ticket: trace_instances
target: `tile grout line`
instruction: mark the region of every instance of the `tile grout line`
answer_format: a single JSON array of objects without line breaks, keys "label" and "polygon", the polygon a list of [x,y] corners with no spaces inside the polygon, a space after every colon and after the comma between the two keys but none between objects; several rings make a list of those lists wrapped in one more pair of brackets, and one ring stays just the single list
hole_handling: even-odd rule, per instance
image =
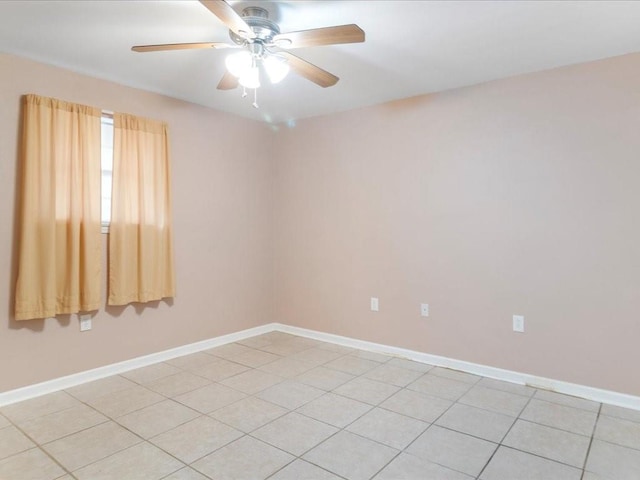
[{"label": "tile grout line", "polygon": [[586,467],[589,456],[595,435],[595,433],[601,413],[602,409],[602,404],[601,402],[597,414],[596,419],[593,426],[590,440],[585,457],[583,464],[582,471],[581,480],[583,479],[586,472]]},{"label": "tile grout line", "polygon": [[522,414],[530,403],[535,395],[535,391],[528,399],[526,403],[521,410],[514,420],[509,428],[502,437],[497,447],[492,454],[476,478],[479,480],[483,473],[499,449],[503,444],[504,441],[513,428],[516,423],[520,418]]}]

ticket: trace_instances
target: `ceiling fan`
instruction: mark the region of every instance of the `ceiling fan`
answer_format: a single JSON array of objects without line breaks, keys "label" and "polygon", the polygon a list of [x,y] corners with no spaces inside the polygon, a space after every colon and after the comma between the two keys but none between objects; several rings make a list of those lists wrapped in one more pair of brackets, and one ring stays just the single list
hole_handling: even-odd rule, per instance
[{"label": "ceiling fan", "polygon": [[233,44],[214,42],[167,44],[133,46],[132,51],[139,52],[212,48],[216,49],[233,48],[241,51],[228,56],[225,61],[227,70],[216,87],[221,90],[230,90],[240,85],[246,88],[254,89],[254,107],[258,108],[255,99],[255,91],[260,85],[260,72],[264,70],[271,82],[276,83],[283,79],[290,70],[318,85],[326,88],[336,84],[340,78],[286,50],[304,47],[365,42],[365,32],[354,24],[326,27],[285,33],[281,33],[278,24],[269,19],[267,10],[257,6],[244,8],[240,16],[225,0],[199,0],[202,4],[223,22],[229,29],[229,34]]}]

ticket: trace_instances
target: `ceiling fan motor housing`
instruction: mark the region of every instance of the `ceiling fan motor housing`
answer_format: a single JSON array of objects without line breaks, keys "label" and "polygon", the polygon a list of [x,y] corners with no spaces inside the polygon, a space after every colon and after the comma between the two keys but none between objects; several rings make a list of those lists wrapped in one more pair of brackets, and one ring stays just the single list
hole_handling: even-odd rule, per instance
[{"label": "ceiling fan motor housing", "polygon": [[248,7],[242,10],[242,18],[251,28],[255,35],[254,39],[248,39],[235,33],[231,29],[228,33],[235,44],[242,45],[248,43],[271,44],[274,36],[280,33],[279,26],[273,21],[268,18],[268,11],[260,7]]}]

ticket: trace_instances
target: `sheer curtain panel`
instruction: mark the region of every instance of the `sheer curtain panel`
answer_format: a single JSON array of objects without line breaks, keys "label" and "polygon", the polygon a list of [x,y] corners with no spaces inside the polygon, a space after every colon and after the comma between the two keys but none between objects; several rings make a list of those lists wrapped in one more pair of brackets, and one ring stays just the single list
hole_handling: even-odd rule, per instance
[{"label": "sheer curtain panel", "polygon": [[34,95],[25,95],[23,99],[22,145],[20,154],[21,174],[19,228],[18,271],[15,301],[15,320],[51,317],[60,314],[97,310],[100,304],[101,240],[100,195],[100,121],[101,113],[99,109]]},{"label": "sheer curtain panel", "polygon": [[114,150],[112,208],[109,232],[109,291],[108,304],[113,305],[123,305],[133,302],[147,302],[175,296],[175,279],[173,258],[169,148],[167,127],[165,123],[117,113],[114,116]]}]

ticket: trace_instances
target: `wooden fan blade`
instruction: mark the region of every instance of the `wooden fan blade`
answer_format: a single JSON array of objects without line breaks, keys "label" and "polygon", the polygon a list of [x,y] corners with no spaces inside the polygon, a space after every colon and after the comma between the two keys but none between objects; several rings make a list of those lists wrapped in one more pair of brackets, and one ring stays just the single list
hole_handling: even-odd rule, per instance
[{"label": "wooden fan blade", "polygon": [[245,38],[255,38],[255,34],[247,23],[243,20],[241,16],[236,13],[230,5],[223,0],[200,0],[200,2],[223,22],[227,27],[238,35]]},{"label": "wooden fan blade", "polygon": [[338,77],[288,52],[282,51],[277,54],[286,58],[291,69],[298,74],[324,88],[335,85],[339,79]]},{"label": "wooden fan blade", "polygon": [[149,45],[135,46],[131,49],[136,52],[145,52],[160,51],[175,50],[198,49],[202,49],[213,48],[217,49],[226,48],[233,48],[235,46],[224,43],[205,42],[203,43],[189,43],[167,44]]},{"label": "wooden fan blade", "polygon": [[235,89],[238,85],[238,78],[233,75],[227,71],[225,72],[218,85],[217,84],[217,89],[222,90],[228,90]]},{"label": "wooden fan blade", "polygon": [[354,24],[335,26],[279,34],[274,36],[273,41],[278,47],[285,48],[297,48],[313,46],[364,42],[365,38],[365,33],[361,28]]}]

